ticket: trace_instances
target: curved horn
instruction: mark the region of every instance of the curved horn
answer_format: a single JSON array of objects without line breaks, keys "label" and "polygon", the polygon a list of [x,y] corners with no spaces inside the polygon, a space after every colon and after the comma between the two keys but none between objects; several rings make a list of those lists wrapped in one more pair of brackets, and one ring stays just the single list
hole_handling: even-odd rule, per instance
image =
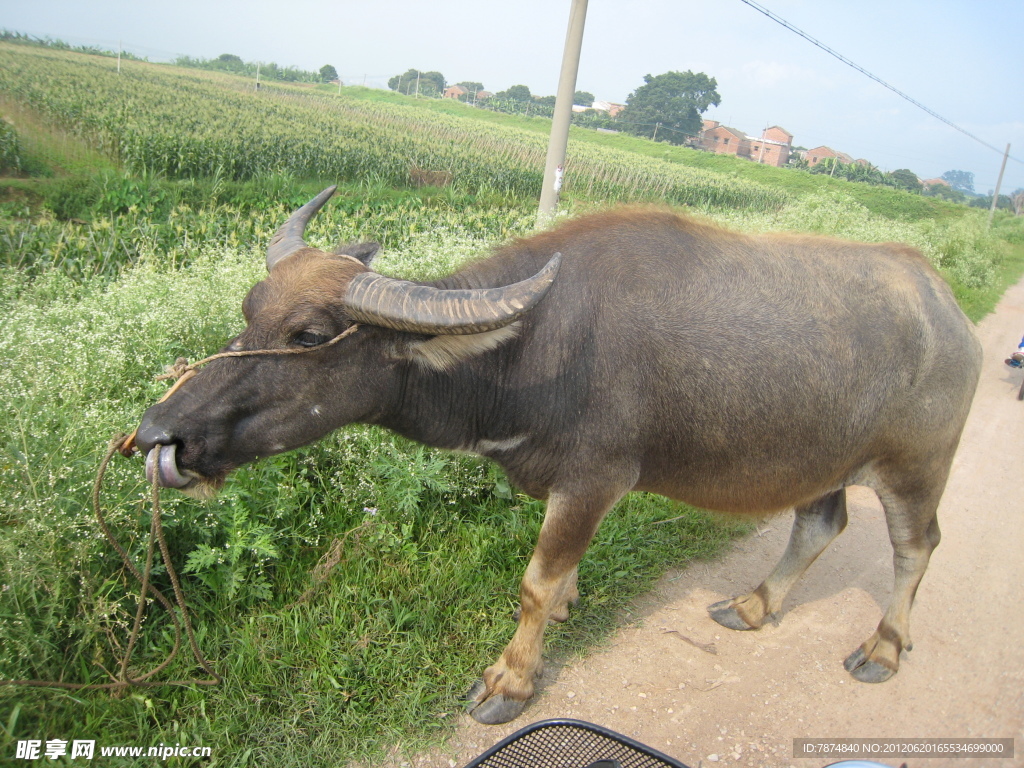
[{"label": "curved horn", "polygon": [[294,212],[285,223],[277,231],[270,241],[267,252],[267,267],[269,272],[280,261],[307,246],[303,238],[305,228],[311,218],[326,202],[336,192],[337,186],[330,186],[324,190],[313,199]]},{"label": "curved horn", "polygon": [[499,288],[483,289],[440,289],[391,278],[372,272],[361,272],[353,278],[344,298],[345,312],[356,321],[403,331],[432,335],[459,335],[485,332],[506,326],[532,309],[544,296],[554,281],[560,265],[561,255],[556,253],[536,275],[523,281]]}]

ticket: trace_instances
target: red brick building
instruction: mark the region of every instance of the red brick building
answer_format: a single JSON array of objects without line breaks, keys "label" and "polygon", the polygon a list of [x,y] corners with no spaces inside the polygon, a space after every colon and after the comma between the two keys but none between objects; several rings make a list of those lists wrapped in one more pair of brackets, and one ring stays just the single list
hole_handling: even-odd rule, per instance
[{"label": "red brick building", "polygon": [[703,120],[703,129],[698,138],[697,145],[704,150],[720,154],[743,155],[743,144],[746,138],[744,133],[736,129],[723,125],[717,121]]},{"label": "red brick building", "polygon": [[443,98],[460,99],[464,98],[468,101],[481,101],[494,96],[491,92],[484,90],[479,91],[474,95],[464,87],[459,85],[455,85],[447,87],[442,95]]},{"label": "red brick building", "polygon": [[812,168],[824,160],[832,158],[837,158],[842,164],[851,164],[855,162],[853,157],[845,153],[834,150],[826,146],[820,146],[815,148],[807,150],[806,155],[808,166]]},{"label": "red brick building", "polygon": [[778,126],[773,126],[764,130],[760,138],[750,137],[743,132],[712,120],[706,120],[695,145],[702,149],[719,154],[729,154],[763,164],[781,167],[788,163],[792,147],[792,134]]}]

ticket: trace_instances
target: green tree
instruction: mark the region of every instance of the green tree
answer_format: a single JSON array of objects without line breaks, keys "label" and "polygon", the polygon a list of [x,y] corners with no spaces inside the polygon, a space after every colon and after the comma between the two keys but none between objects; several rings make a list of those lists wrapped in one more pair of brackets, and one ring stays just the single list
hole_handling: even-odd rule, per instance
[{"label": "green tree", "polygon": [[240,71],[244,69],[245,65],[242,59],[238,55],[224,53],[220,55],[216,60],[221,67],[230,71]]},{"label": "green tree", "polygon": [[447,83],[442,73],[435,71],[423,72],[420,81],[420,86],[419,91],[420,95],[434,96],[439,98],[447,87]]},{"label": "green tree", "polygon": [[592,106],[595,99],[592,93],[581,91],[576,91],[574,97],[573,103],[576,105],[590,107]]},{"label": "green tree", "polygon": [[701,116],[711,105],[718,106],[722,100],[717,91],[717,81],[703,73],[671,71],[657,76],[645,75],[644,85],[639,87],[627,98],[626,107],[619,116],[626,130],[638,135],[656,137],[675,144],[682,144],[690,137],[698,134],[702,124]]},{"label": "green tree", "polygon": [[532,101],[532,96],[530,90],[526,85],[514,85],[505,91],[500,92],[496,94],[496,98],[500,100],[527,102]]},{"label": "green tree", "polygon": [[[987,210],[991,208],[993,199],[993,193],[987,195],[974,197],[969,200],[968,205],[972,207],[982,208]],[[1013,202],[1011,196],[1000,194],[996,206],[998,210],[1014,210]]]},{"label": "green tree", "polygon": [[941,178],[948,182],[953,189],[969,194],[974,194],[974,176],[973,172],[958,170],[951,170],[942,174]]},{"label": "green tree", "polygon": [[810,173],[821,175],[827,175],[831,177],[838,177],[843,178],[845,165],[836,157],[825,158],[809,169]]},{"label": "green tree", "polygon": [[330,82],[334,80],[340,80],[339,75],[335,67],[329,64],[326,64],[320,68],[320,75],[323,82]]},{"label": "green tree", "polygon": [[966,196],[963,191],[938,183],[926,186],[923,193],[926,196],[930,196],[939,197],[949,201],[962,203],[966,202]]},{"label": "green tree", "polygon": [[435,71],[427,72],[422,72],[416,69],[410,69],[401,75],[395,76],[389,79],[387,86],[391,89],[407,95],[418,95],[438,97],[445,91],[446,83],[444,76],[440,73]]},{"label": "green tree", "polygon": [[1024,215],[1024,188],[1019,188],[1013,192],[1010,196],[1012,207],[1015,215],[1018,216]]},{"label": "green tree", "polygon": [[916,175],[908,169],[898,169],[888,174],[896,187],[913,192],[919,193],[923,190],[923,185]]}]

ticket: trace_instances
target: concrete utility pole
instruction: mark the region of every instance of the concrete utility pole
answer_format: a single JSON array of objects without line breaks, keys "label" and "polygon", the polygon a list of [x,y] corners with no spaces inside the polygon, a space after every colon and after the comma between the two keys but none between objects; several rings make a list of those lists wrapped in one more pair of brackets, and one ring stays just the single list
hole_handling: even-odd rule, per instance
[{"label": "concrete utility pole", "polygon": [[996,187],[994,192],[987,223],[987,228],[990,228],[994,214],[997,205],[1004,173],[1010,150],[1010,144],[1008,143],[1005,151],[997,181]]},{"label": "concrete utility pole", "polygon": [[572,0],[571,8],[552,123],[537,221],[538,228],[548,225],[556,213],[563,172],[584,28],[588,0]]}]

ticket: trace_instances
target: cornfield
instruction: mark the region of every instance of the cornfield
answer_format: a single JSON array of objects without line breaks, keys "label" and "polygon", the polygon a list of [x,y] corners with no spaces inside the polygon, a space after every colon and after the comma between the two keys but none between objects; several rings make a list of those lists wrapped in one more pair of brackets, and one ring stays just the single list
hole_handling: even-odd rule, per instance
[{"label": "cornfield", "polygon": [[[400,105],[379,103],[291,86],[271,85],[254,92],[251,83],[236,76],[179,69],[136,61],[122,62],[120,75],[111,59],[0,43],[0,93],[27,105],[120,163],[129,174],[154,173],[173,178],[220,177],[237,181],[277,174],[398,186],[409,184],[412,167],[447,173],[454,187],[466,191],[537,197],[542,182],[546,140],[536,133]],[[663,161],[571,142],[565,169],[566,195],[605,201],[652,200],[706,207],[777,210],[790,199],[784,192]]]},{"label": "cornfield", "polygon": [[17,134],[12,125],[1,119],[0,120],[0,171],[19,171],[21,167],[20,152],[20,145]]}]

